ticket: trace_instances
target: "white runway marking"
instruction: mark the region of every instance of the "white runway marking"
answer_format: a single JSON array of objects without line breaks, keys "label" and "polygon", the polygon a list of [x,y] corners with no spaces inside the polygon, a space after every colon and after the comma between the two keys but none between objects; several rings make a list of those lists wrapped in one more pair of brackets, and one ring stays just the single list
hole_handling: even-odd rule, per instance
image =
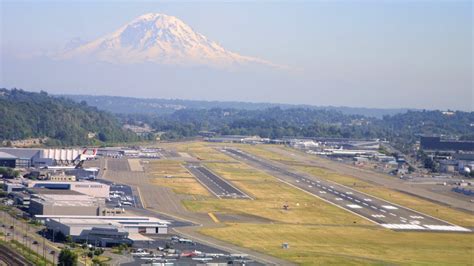
[{"label": "white runway marking", "polygon": [[375,214],[371,215],[372,217],[379,218],[384,218],[385,216],[386,215],[378,214]]},{"label": "white runway marking", "polygon": [[358,209],[363,208],[359,205],[353,204],[347,204],[349,205],[345,205],[348,206],[349,208]]},{"label": "white runway marking", "polygon": [[425,228],[421,226],[417,225],[407,224],[381,224],[383,227],[391,229],[395,229],[412,230],[425,230]]},{"label": "white runway marking", "polygon": [[372,200],[368,198],[364,199],[364,201],[371,202]]},{"label": "white runway marking", "polygon": [[424,227],[425,227],[432,230],[445,231],[457,231],[466,232],[470,232],[471,230],[459,226],[445,225],[424,225]]},{"label": "white runway marking", "polygon": [[350,195],[354,193],[351,192],[346,192],[346,194]]},{"label": "white runway marking", "polygon": [[320,191],[319,193],[323,194],[327,193],[325,191]]},{"label": "white runway marking", "polygon": [[424,217],[422,216],[410,216],[410,218],[415,219],[424,219]]},{"label": "white runway marking", "polygon": [[383,205],[382,207],[386,209],[388,209],[392,210],[399,209],[397,207],[389,205]]},{"label": "white runway marking", "polygon": [[337,198],[334,200],[339,201],[344,200],[341,198]]}]

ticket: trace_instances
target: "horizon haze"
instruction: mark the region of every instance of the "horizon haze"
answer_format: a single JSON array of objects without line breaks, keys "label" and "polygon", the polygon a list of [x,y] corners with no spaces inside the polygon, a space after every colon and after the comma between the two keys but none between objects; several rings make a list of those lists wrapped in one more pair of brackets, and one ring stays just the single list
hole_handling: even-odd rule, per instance
[{"label": "horizon haze", "polygon": [[472,1],[446,2],[381,2],[237,3],[104,2],[100,3],[76,2],[69,4],[58,2],[24,2],[2,1],[1,6],[1,38],[0,87],[38,91],[43,90],[53,94],[90,94],[146,98],[218,101],[232,101],[379,108],[447,109],[469,111],[474,110],[474,97],[472,81]]}]

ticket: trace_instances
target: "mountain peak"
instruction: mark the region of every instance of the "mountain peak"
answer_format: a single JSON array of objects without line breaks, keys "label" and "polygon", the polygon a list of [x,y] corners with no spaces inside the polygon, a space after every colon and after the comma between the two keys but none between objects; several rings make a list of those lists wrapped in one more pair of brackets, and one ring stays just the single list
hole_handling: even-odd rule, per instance
[{"label": "mountain peak", "polygon": [[203,35],[197,32],[177,17],[159,13],[147,13],[136,18],[115,31],[91,42],[86,43],[74,49],[62,52],[58,57],[62,59],[97,60],[118,64],[151,63],[170,65],[203,65],[217,67],[225,67],[257,64],[276,67],[272,63],[256,58],[241,55],[228,51],[218,44],[210,40]]}]

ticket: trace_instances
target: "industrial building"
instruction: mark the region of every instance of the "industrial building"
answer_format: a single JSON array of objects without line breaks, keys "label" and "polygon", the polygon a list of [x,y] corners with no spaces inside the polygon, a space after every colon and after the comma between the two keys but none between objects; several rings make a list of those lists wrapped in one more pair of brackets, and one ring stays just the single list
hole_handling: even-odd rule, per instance
[{"label": "industrial building", "polygon": [[9,148],[0,148],[0,166],[4,166],[14,168],[26,168],[34,166],[36,160],[39,160],[40,156],[40,150],[36,149],[31,149]]},{"label": "industrial building", "polygon": [[474,152],[474,141],[469,141],[447,140],[443,140],[439,137],[427,136],[421,136],[420,141],[420,146],[422,150],[429,151],[450,151],[454,152],[459,151],[465,151]]},{"label": "industrial building", "polygon": [[4,166],[14,168],[23,168],[36,167],[56,165],[65,165],[70,164],[76,160],[80,156],[82,151],[79,149],[49,149],[27,148],[0,148],[0,166]]},{"label": "industrial building", "polygon": [[84,215],[95,216],[100,215],[102,207],[103,209],[105,205],[104,200],[96,198],[73,191],[62,191],[64,192],[58,195],[59,191],[49,190],[46,189],[42,190],[33,190],[32,193],[29,205],[29,213],[32,215]]},{"label": "industrial building", "polygon": [[101,198],[107,198],[109,195],[110,187],[109,185],[97,182],[82,181],[78,182],[68,181],[36,181],[30,180],[27,186],[30,188],[45,188],[55,190],[70,190],[94,197]]},{"label": "industrial building", "polygon": [[152,217],[126,216],[104,216],[50,215],[37,215],[36,218],[44,221],[48,229],[61,232],[65,235],[70,235],[74,241],[81,242],[85,241],[103,246],[107,246],[124,243],[131,243],[135,241],[146,240],[152,240],[140,234],[167,234],[169,222]]}]

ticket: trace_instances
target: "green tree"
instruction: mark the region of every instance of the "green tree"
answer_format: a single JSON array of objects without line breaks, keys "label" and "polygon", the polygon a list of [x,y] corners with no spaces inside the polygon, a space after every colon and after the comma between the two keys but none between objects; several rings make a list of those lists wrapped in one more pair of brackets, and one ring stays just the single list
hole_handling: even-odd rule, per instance
[{"label": "green tree", "polygon": [[63,266],[76,266],[78,257],[76,253],[75,253],[69,249],[65,248],[67,249],[62,249],[59,255],[58,260],[58,265]]}]

